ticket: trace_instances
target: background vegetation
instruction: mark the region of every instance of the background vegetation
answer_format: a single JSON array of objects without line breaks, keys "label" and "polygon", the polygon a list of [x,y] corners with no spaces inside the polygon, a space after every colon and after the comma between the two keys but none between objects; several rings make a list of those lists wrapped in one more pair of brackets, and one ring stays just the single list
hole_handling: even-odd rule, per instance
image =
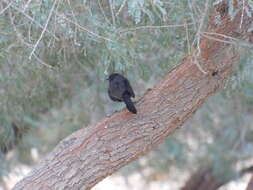
[{"label": "background vegetation", "polygon": [[[125,106],[110,102],[107,96],[107,75],[112,72],[121,72],[129,78],[138,97],[142,96],[146,89],[152,87],[167,72],[178,63],[191,50],[191,46],[196,46],[200,35],[199,30],[202,19],[204,26],[200,29],[204,30],[207,23],[204,10],[207,3],[201,0],[103,0],[11,0],[2,0],[0,4],[0,155],[0,177],[6,176],[21,164],[32,165],[38,161],[31,155],[34,150],[41,158],[47,153],[63,138],[74,131],[97,121],[101,118]],[[222,176],[228,180],[235,177],[240,169],[246,167],[253,152],[253,71],[253,58],[252,46],[243,47],[239,42],[237,46],[241,54],[241,63],[223,91],[208,101],[196,114],[192,121],[159,148],[144,158],[145,162],[135,162],[118,173],[127,176],[136,171],[143,172],[145,168],[150,167],[152,172],[146,176],[147,181],[151,180],[150,176],[160,172],[169,176],[171,168],[175,168],[183,173],[189,173],[199,167],[206,165],[211,166],[215,175]],[[245,13],[253,16],[253,0],[248,0]],[[230,2],[229,11],[232,20],[238,10]],[[209,7],[223,0],[208,3]]]}]

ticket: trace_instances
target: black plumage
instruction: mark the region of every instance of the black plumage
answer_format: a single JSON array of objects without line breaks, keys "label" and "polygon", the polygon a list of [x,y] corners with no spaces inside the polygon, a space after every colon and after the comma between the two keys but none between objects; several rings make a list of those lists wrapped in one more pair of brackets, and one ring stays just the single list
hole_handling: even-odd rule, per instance
[{"label": "black plumage", "polygon": [[112,73],[111,75],[110,73],[109,79],[108,77],[109,83],[108,94],[111,100],[116,101],[122,102],[123,101],[126,105],[127,109],[131,112],[135,114],[137,113],[137,111],[131,99],[132,96],[134,99],[135,95],[134,92],[127,78],[126,78],[120,74],[116,73]]}]

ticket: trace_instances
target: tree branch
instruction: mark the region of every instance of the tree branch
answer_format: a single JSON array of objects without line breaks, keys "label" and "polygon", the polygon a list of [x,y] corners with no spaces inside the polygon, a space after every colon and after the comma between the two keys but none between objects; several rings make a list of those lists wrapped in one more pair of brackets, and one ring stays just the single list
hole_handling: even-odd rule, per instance
[{"label": "tree branch", "polygon": [[[130,162],[138,158],[160,144],[186,121],[209,97],[222,88],[225,81],[229,76],[233,70],[233,66],[239,62],[239,56],[233,45],[205,38],[200,41],[201,53],[197,61],[208,74],[203,74],[193,62],[195,50],[183,60],[181,64],[176,67],[171,71],[152,89],[145,93],[136,105],[138,111],[137,115],[132,114],[125,110],[116,113],[111,116],[104,119],[96,124],[80,130],[74,133],[63,140],[59,144],[29,175],[14,186],[14,190],[24,189],[28,190],[45,189],[90,189],[100,181],[113,173]],[[239,26],[241,17],[240,12],[232,21],[227,14],[227,4],[222,2],[214,7],[212,12],[209,18],[208,31],[242,39],[253,40],[252,33],[247,32],[253,20],[244,15],[241,29]],[[215,20],[219,15],[221,19],[221,24],[217,25]]]}]

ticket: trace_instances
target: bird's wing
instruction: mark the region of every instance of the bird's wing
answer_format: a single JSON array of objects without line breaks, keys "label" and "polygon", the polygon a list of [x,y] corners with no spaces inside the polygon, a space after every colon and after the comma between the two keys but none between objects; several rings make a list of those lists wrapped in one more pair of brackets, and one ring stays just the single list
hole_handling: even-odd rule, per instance
[{"label": "bird's wing", "polygon": [[133,90],[128,80],[126,78],[124,81],[127,92],[130,93],[131,97],[135,97],[134,91]]}]

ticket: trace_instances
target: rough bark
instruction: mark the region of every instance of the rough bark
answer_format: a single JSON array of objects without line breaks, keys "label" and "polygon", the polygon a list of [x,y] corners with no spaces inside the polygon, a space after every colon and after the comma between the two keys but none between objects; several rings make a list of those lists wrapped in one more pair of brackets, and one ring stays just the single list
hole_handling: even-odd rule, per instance
[{"label": "rough bark", "polygon": [[[233,66],[238,62],[239,57],[233,45],[205,38],[201,40],[200,46],[201,52],[200,56],[197,60],[202,69],[206,71],[207,75],[201,72],[198,66],[193,63],[195,52],[185,58],[182,63],[171,71],[153,88],[145,93],[136,105],[138,111],[138,115],[132,114],[125,110],[116,113],[111,116],[104,119],[96,124],[80,130],[74,133],[63,140],[59,144],[30,174],[14,186],[15,190],[23,189],[27,190],[65,189],[71,189],[76,190],[83,189],[88,190],[107,176],[156,147],[184,123],[208,98],[223,87],[224,82],[233,70]],[[241,17],[238,13],[234,19],[230,20],[227,15],[227,4],[221,3],[214,7],[209,19],[209,31],[247,40],[249,40],[250,35],[247,31],[252,21],[245,15],[243,19],[242,27],[240,29],[240,23]],[[215,21],[218,15],[221,17],[221,23],[217,25]],[[224,40],[224,38],[220,37],[218,38]]]}]

